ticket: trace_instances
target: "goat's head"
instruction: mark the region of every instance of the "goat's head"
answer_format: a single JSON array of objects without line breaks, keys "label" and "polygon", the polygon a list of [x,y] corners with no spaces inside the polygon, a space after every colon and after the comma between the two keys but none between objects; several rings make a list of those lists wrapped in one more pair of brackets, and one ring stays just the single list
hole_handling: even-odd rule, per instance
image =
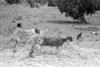
[{"label": "goat's head", "polygon": [[71,41],[69,42],[73,41],[72,37],[70,36],[67,37],[63,39],[64,43],[66,41]]}]

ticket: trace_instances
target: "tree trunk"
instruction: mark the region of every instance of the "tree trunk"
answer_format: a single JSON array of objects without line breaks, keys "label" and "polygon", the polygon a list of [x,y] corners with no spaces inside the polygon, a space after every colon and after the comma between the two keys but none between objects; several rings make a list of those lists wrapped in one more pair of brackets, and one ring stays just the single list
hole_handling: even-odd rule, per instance
[{"label": "tree trunk", "polygon": [[84,16],[84,15],[80,17],[80,22],[83,23],[87,24],[87,22]]}]

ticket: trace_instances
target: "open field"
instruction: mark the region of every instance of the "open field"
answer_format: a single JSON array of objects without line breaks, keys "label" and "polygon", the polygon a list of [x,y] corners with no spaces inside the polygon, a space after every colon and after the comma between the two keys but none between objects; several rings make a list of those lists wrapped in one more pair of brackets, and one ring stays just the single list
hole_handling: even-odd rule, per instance
[{"label": "open field", "polygon": [[[74,21],[69,17],[66,18],[64,15],[62,15],[56,7],[51,7],[33,8],[27,7],[24,5],[8,5],[4,3],[1,2],[0,5],[0,67],[99,67],[100,65],[100,27],[100,12],[98,12],[95,14],[90,18],[90,20],[88,15],[87,18],[91,24],[81,24]],[[14,44],[12,43],[8,44],[6,43],[8,40],[6,35],[9,33],[10,35],[15,29],[15,27],[17,23],[21,23],[23,24],[23,28],[26,29],[38,28],[41,30],[48,29],[49,31],[50,32],[43,34],[47,36],[60,37],[68,37],[66,36],[70,35],[73,37],[73,41],[71,42],[65,42],[64,44],[66,47],[59,48],[59,50],[58,55],[54,54],[43,54],[36,56],[32,58],[23,58],[27,56],[30,50],[30,46],[27,44],[26,43],[24,47],[20,46],[17,46],[17,51],[15,54],[13,51],[14,49],[8,46],[12,46]],[[50,51],[55,52],[57,48],[53,47],[43,47],[42,49],[45,51],[50,52]],[[82,38],[83,38],[82,41],[80,41],[76,40],[77,35],[80,33],[81,32],[83,33]],[[7,49],[1,49],[6,45],[7,45]],[[97,34],[98,35],[93,35],[92,32],[96,32]]]}]

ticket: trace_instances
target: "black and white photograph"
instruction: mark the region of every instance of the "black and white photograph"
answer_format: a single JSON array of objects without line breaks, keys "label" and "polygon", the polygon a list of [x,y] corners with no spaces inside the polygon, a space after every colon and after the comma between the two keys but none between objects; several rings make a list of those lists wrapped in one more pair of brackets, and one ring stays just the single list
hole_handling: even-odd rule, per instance
[{"label": "black and white photograph", "polygon": [[0,67],[100,67],[100,0],[0,0]]}]

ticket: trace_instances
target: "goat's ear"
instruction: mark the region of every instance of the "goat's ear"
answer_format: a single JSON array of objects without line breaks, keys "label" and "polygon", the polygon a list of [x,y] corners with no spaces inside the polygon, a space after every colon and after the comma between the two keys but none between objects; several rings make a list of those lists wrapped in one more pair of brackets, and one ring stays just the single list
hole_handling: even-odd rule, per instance
[{"label": "goat's ear", "polygon": [[38,34],[40,34],[40,30],[37,28],[35,28],[35,32]]}]

